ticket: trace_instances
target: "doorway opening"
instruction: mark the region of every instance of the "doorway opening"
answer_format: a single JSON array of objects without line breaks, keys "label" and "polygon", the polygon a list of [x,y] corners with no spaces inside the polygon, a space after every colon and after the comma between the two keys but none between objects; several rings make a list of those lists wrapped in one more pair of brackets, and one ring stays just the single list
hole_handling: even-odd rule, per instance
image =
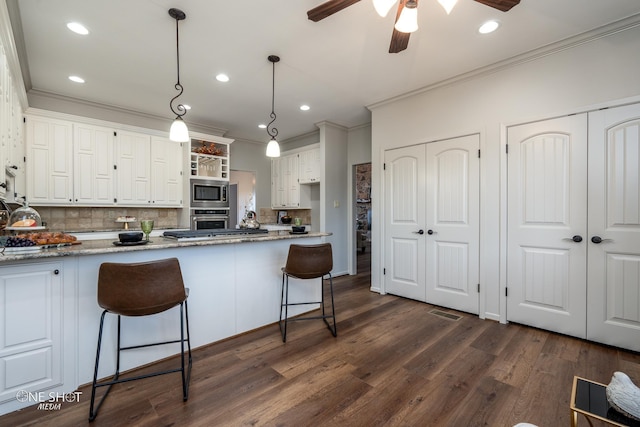
[{"label": "doorway opening", "polygon": [[229,189],[230,194],[229,198],[230,206],[229,223],[228,228],[235,228],[246,215],[247,211],[256,211],[256,197],[255,193],[256,175],[253,171],[230,170]]},{"label": "doorway opening", "polygon": [[370,273],[371,265],[371,228],[372,224],[371,211],[371,173],[372,167],[370,162],[361,164],[354,165],[353,170],[354,193],[352,198],[355,202],[355,230],[354,243],[356,255],[354,258],[356,264],[355,269],[356,274]]}]

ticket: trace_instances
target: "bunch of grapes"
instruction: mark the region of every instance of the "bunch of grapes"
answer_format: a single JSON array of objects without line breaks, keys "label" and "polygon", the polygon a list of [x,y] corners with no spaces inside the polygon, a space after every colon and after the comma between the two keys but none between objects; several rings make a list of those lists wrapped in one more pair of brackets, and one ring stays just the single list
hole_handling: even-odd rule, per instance
[{"label": "bunch of grapes", "polygon": [[36,244],[33,240],[26,238],[12,236],[7,238],[5,245],[7,247],[27,247],[36,245]]}]

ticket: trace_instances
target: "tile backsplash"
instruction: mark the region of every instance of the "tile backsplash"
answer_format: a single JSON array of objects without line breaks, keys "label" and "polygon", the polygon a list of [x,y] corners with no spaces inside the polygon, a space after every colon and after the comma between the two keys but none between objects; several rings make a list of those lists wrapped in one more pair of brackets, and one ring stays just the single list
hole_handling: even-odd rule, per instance
[{"label": "tile backsplash", "polygon": [[124,224],[115,222],[118,217],[125,216],[135,217],[137,221],[128,224],[130,229],[140,229],[140,220],[145,219],[154,220],[156,229],[178,228],[178,209],[167,208],[163,209],[137,208],[101,208],[49,207],[32,205],[40,215],[43,222],[46,222],[47,229],[51,231],[81,232],[86,231],[107,231],[120,230],[124,228]]},{"label": "tile backsplash", "polygon": [[[260,208],[258,215],[258,222],[265,224],[277,224],[278,214],[279,210],[275,210],[271,208]],[[302,219],[302,224],[309,225],[311,224],[311,214],[312,214],[310,209],[282,209],[286,210],[288,215],[292,218],[298,217]]]}]

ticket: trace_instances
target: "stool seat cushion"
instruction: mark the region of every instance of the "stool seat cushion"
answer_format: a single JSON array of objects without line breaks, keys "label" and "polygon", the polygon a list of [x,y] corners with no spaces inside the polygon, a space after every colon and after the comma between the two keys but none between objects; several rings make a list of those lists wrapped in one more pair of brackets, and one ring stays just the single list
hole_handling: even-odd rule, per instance
[{"label": "stool seat cushion", "polygon": [[294,244],[290,245],[289,251],[285,267],[282,269],[283,273],[296,278],[303,279],[309,279],[322,277],[330,273],[332,269],[332,250],[330,242],[316,245],[298,245]]},{"label": "stool seat cushion", "polygon": [[165,260],[137,263],[103,263],[100,267],[98,281],[98,305],[112,313],[128,316],[143,316],[163,312],[185,301],[187,296],[182,278],[179,262],[176,258],[165,259]]}]

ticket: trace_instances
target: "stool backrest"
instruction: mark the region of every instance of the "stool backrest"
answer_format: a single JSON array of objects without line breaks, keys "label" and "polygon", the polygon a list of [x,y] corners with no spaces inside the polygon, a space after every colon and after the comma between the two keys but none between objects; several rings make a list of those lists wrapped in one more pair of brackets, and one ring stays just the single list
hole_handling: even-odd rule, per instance
[{"label": "stool backrest", "polygon": [[332,253],[332,248],[330,243],[324,243],[315,245],[300,245],[294,244],[290,245],[286,265],[283,271],[289,275],[302,279],[308,279],[321,277],[331,272],[333,266]]},{"label": "stool backrest", "polygon": [[129,316],[142,316],[162,312],[179,304],[187,298],[179,263],[176,258],[155,261],[138,263],[104,263],[100,266],[98,278],[98,304],[103,308],[114,313]]}]

